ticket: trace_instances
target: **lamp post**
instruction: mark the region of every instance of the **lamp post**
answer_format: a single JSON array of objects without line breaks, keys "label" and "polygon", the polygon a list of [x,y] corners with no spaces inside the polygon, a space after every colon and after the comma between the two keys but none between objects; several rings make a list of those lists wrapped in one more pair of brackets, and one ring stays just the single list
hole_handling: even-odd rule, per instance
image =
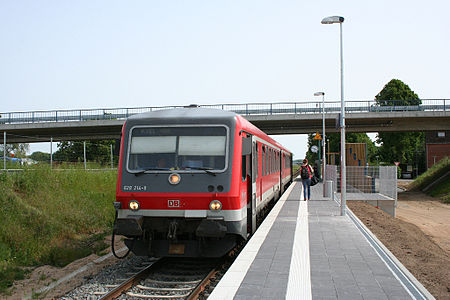
[{"label": "lamp post", "polygon": [[322,176],[323,188],[323,195],[325,198],[326,192],[325,182],[326,180],[326,159],[325,140],[326,137],[325,132],[325,114],[324,101],[324,97],[325,93],[323,92],[317,92],[313,94],[315,95],[313,96],[322,96],[322,125],[323,129],[322,134],[322,138],[323,162]]},{"label": "lamp post", "polygon": [[332,16],[324,18],[321,22],[323,24],[334,24],[338,23],[340,26],[340,58],[341,92],[341,114],[340,118],[341,138],[341,154],[340,158],[341,168],[341,216],[345,216],[346,212],[346,173],[345,158],[346,154],[345,139],[345,104],[344,100],[343,77],[343,50],[342,27],[342,23],[344,22],[344,18],[340,16]]}]

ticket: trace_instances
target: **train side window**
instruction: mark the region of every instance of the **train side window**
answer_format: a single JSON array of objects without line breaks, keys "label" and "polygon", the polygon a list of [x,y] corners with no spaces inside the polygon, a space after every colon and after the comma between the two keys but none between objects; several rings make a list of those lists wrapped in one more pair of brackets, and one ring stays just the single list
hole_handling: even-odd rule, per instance
[{"label": "train side window", "polygon": [[275,151],[272,150],[272,173],[276,172],[275,171]]},{"label": "train side window", "polygon": [[278,172],[278,152],[275,152],[275,172]]},{"label": "train side window", "polygon": [[278,159],[277,165],[278,167],[278,171],[281,171],[281,153],[278,153],[277,159]]},{"label": "train side window", "polygon": [[246,180],[247,170],[247,163],[246,156],[242,156],[242,181],[245,181]]},{"label": "train side window", "polygon": [[277,152],[276,158],[276,162],[277,172],[280,171],[279,168],[279,152]]},{"label": "train side window", "polygon": [[272,175],[273,171],[273,151],[271,148],[270,155],[270,172]]},{"label": "train side window", "polygon": [[265,154],[265,174],[266,176],[269,172],[269,168],[268,163],[269,162],[268,159],[268,149]]},{"label": "train side window", "polygon": [[268,173],[271,174],[272,172],[272,160],[271,162],[272,154],[272,150],[270,149],[268,154],[268,158],[269,168]]},{"label": "train side window", "polygon": [[274,157],[275,157],[274,154],[275,154],[273,149],[271,152],[271,163],[272,165],[271,170],[273,174],[275,170],[275,166]]},{"label": "train side window", "polygon": [[255,143],[255,151],[254,155],[255,154],[253,158],[254,160],[254,166],[253,164],[254,169],[255,179],[258,178],[258,151],[259,153],[258,149],[258,145],[259,144]]},{"label": "train side window", "polygon": [[266,173],[266,155],[265,146],[262,146],[262,176],[265,176],[266,175],[265,171]]}]

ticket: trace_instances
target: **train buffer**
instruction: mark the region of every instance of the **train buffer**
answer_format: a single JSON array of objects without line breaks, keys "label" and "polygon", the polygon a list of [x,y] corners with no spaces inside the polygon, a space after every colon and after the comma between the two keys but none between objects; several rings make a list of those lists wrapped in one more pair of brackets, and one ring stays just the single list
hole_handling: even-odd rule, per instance
[{"label": "train buffer", "polygon": [[302,201],[302,184],[297,178],[275,206],[211,294],[208,299],[363,299],[435,299],[348,209],[346,216],[341,216],[338,203],[329,198],[323,198],[321,183],[311,188],[312,200]]}]

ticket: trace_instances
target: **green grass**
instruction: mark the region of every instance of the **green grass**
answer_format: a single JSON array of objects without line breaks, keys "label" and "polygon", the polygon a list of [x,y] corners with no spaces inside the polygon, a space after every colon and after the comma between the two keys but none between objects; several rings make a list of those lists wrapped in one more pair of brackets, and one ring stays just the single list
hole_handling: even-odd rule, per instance
[{"label": "green grass", "polygon": [[[450,171],[450,157],[445,157],[431,168],[421,175],[410,185],[410,189],[415,190],[422,190],[437,180],[449,171]],[[450,203],[450,175],[445,180],[434,186],[426,192],[428,195],[441,198],[445,203]]]},{"label": "green grass", "polygon": [[57,266],[63,266],[79,258],[95,253],[99,253],[107,247],[103,241],[106,234],[110,232],[114,217],[113,203],[115,195],[116,171],[89,172],[74,169],[65,171],[52,169],[46,167],[27,168],[23,171],[10,173],[0,173],[0,292],[6,292],[12,281],[22,277],[21,272],[24,267],[46,264]]},{"label": "green grass", "polygon": [[15,280],[20,280],[24,279],[28,271],[22,268],[14,266],[9,266],[4,268],[3,268],[0,273],[0,291],[2,291],[2,293],[6,292],[8,288],[12,286]]},{"label": "green grass", "polygon": [[445,180],[429,191],[428,193],[430,196],[437,197],[441,198],[444,202],[445,203],[449,203],[450,205],[450,176],[448,176]]}]

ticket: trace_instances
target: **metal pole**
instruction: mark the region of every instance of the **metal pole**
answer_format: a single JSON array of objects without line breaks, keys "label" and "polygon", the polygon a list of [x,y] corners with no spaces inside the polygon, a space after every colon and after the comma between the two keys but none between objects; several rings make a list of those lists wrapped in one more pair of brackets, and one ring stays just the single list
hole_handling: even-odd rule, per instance
[{"label": "metal pole", "polygon": [[[319,165],[317,169],[318,173],[320,173],[322,170],[321,153],[321,140],[318,140],[318,149],[319,149],[318,153],[318,157]],[[316,174],[318,178],[320,179],[320,175],[321,174]]]},{"label": "metal pole", "polygon": [[6,170],[6,131],[4,131],[4,145],[3,158],[4,166],[4,170]]},{"label": "metal pole", "polygon": [[323,184],[323,194],[324,198],[326,194],[326,189],[325,185],[326,179],[326,152],[325,143],[326,145],[325,138],[326,138],[325,131],[325,116],[324,97],[324,93],[322,96],[322,106],[323,130],[322,140],[323,160],[322,182]]},{"label": "metal pole", "polygon": [[53,157],[53,152],[52,147],[53,143],[53,139],[51,136],[50,144],[51,142],[50,147],[50,165],[52,169]]},{"label": "metal pole", "polygon": [[113,169],[113,147],[111,143],[110,147],[111,161],[111,169]]},{"label": "metal pole", "polygon": [[344,92],[343,83],[344,79],[343,70],[343,45],[342,22],[338,24],[340,24],[340,54],[341,88],[341,216],[346,216],[346,165],[345,167],[346,162],[345,155],[346,157],[345,134],[345,111]]},{"label": "metal pole", "polygon": [[84,166],[85,170],[87,169],[86,162],[86,141],[84,141],[83,144],[83,150],[84,162]]}]

